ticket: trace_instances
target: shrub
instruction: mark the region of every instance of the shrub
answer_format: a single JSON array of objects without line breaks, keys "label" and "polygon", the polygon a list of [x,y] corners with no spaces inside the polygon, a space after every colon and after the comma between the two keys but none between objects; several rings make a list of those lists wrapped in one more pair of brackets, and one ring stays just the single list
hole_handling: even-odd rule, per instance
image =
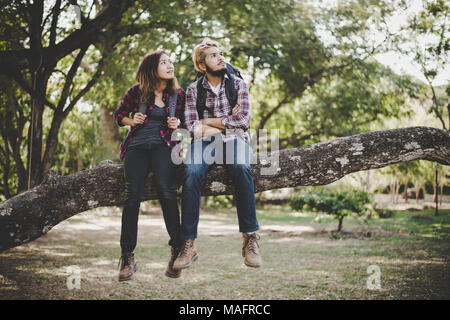
[{"label": "shrub", "polygon": [[386,218],[390,218],[394,215],[394,211],[393,210],[385,209],[376,209],[376,212],[379,217],[383,219]]},{"label": "shrub", "polygon": [[340,191],[336,189],[324,188],[319,189],[303,189],[300,194],[294,197],[291,201],[291,206],[294,210],[311,209],[314,211],[320,211],[334,216],[339,222],[337,231],[340,232],[342,228],[343,220],[348,214],[355,214],[359,216],[371,215],[373,211],[373,197],[366,192],[356,191]]}]

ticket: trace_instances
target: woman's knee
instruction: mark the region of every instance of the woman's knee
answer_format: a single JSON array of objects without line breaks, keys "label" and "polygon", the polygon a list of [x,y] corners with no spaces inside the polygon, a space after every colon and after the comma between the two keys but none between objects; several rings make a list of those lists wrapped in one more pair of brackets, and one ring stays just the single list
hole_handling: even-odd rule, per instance
[{"label": "woman's knee", "polygon": [[176,194],[175,190],[172,186],[165,184],[158,184],[156,185],[158,197],[159,199],[172,200],[176,200]]},{"label": "woman's knee", "polygon": [[139,206],[141,201],[141,193],[139,189],[134,186],[130,185],[131,184],[126,184],[125,193],[125,205],[130,206]]}]

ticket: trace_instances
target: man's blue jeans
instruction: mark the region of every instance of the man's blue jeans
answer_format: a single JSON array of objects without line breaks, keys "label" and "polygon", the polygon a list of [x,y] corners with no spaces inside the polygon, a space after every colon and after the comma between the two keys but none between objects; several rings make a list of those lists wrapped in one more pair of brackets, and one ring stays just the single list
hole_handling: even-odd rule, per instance
[{"label": "man's blue jeans", "polygon": [[[197,230],[199,219],[199,209],[202,183],[209,167],[212,163],[224,164],[231,179],[234,187],[239,227],[239,231],[244,233],[257,231],[259,227],[256,216],[254,187],[253,176],[250,165],[250,161],[252,153],[251,147],[247,143],[240,138],[225,142],[218,140],[215,142],[216,135],[210,141],[198,140],[191,144],[188,152],[182,196],[182,235],[184,239],[197,238]],[[214,148],[215,145],[220,148]]]}]

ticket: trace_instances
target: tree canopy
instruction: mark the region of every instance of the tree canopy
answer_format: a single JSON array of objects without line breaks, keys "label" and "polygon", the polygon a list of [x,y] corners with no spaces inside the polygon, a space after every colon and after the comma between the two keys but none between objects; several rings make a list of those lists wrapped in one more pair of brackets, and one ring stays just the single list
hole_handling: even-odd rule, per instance
[{"label": "tree canopy", "polygon": [[[382,123],[387,119],[407,116],[411,112],[408,100],[423,97],[423,85],[410,77],[397,75],[374,59],[377,53],[398,48],[400,43],[431,33],[441,36],[437,44],[427,51],[427,66],[445,62],[448,53],[447,20],[448,6],[442,1],[427,1],[423,11],[405,27],[412,31],[401,37],[393,33],[386,21],[405,6],[404,0],[368,1],[344,0],[332,5],[326,2],[280,0],[228,1],[204,1],[182,0],[161,2],[120,0],[48,1],[0,1],[2,18],[0,25],[0,133],[0,152],[1,196],[7,198],[39,184],[50,168],[65,174],[92,167],[105,159],[117,159],[117,145],[126,132],[113,124],[111,114],[126,90],[133,84],[136,67],[144,54],[162,47],[172,54],[180,84],[184,88],[196,78],[190,55],[193,47],[207,36],[222,43],[227,59],[242,71],[250,87],[253,111],[252,128],[279,129],[281,148],[294,147],[329,139],[370,131],[373,123]],[[444,126],[448,111],[443,107],[449,92],[432,87],[432,102],[437,101],[430,109]]]}]

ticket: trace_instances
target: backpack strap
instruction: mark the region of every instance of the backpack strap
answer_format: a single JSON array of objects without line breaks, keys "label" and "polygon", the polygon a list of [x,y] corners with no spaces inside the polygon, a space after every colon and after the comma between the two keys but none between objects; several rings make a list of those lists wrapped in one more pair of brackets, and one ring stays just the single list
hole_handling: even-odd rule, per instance
[{"label": "backpack strap", "polygon": [[[148,104],[143,101],[142,96],[139,99],[138,108],[138,112],[139,112],[145,115],[147,110]],[[138,129],[143,126],[143,124],[140,124],[135,127],[135,130],[139,130]],[[131,132],[133,128],[131,127],[129,127],[128,130],[128,132]]]},{"label": "backpack strap", "polygon": [[[207,94],[206,90],[203,86],[203,82],[205,75],[203,75],[197,79],[197,95],[196,106],[199,119],[203,119],[204,111],[206,107],[206,98]],[[231,109],[236,105],[238,98],[236,87],[235,75],[227,70],[226,74],[228,75],[229,79],[225,84],[225,93]],[[231,115],[231,110],[230,113]]]},{"label": "backpack strap", "polygon": [[237,102],[237,93],[235,81],[235,76],[231,73],[227,72],[229,79],[230,80],[225,83],[225,91],[227,99],[231,108],[232,109],[233,109]]},{"label": "backpack strap", "polygon": [[175,93],[169,97],[169,117],[173,117],[175,116],[176,106],[177,99],[178,95],[178,93],[176,90]]},{"label": "backpack strap", "polygon": [[207,93],[205,88],[202,85],[205,75],[202,75],[197,81],[197,94],[196,107],[199,119],[203,119],[204,109],[205,111],[206,105],[206,97]]},{"label": "backpack strap", "polygon": [[142,96],[139,101],[138,109],[138,113],[139,112],[143,114],[145,114],[147,109],[147,104],[142,100]]}]

